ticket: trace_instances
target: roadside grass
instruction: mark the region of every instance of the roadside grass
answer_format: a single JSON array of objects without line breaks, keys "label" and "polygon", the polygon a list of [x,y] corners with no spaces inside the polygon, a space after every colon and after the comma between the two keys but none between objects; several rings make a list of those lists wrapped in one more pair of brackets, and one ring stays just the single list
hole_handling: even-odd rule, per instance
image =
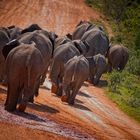
[{"label": "roadside grass", "polygon": [[[140,13],[139,15],[140,5],[137,4],[139,3],[135,3],[130,6],[125,8],[124,14],[125,15],[121,17],[119,23],[116,19],[117,12],[106,8],[104,2],[99,0],[85,0],[85,3],[93,9],[95,9],[102,13],[104,15],[113,31],[114,36],[110,39],[110,43],[113,44],[122,44],[126,47],[129,48],[129,60],[125,68],[126,69],[121,72],[113,71],[112,73],[108,73],[103,75],[103,80],[107,80],[108,81],[108,85],[109,86],[105,87],[106,93],[106,94],[111,100],[117,104],[120,109],[139,122],[140,122],[140,42],[139,37],[140,39],[139,25]],[[108,34],[106,28],[102,23],[101,21],[94,21],[91,19],[92,22],[96,24],[101,25],[105,28],[105,32]],[[107,4],[111,4],[107,6],[113,6],[114,2],[115,2],[119,3],[123,8],[123,4],[119,1],[115,0],[117,1],[110,1],[113,3],[109,3]]]},{"label": "roadside grass", "polygon": [[130,116],[132,117],[139,122],[140,122],[140,77],[138,77],[134,75],[129,73],[125,70],[126,71],[120,72],[114,71],[111,73],[104,74],[103,78],[108,81],[108,86],[104,89],[107,91],[106,94],[110,99],[118,105],[121,110],[125,112]]}]

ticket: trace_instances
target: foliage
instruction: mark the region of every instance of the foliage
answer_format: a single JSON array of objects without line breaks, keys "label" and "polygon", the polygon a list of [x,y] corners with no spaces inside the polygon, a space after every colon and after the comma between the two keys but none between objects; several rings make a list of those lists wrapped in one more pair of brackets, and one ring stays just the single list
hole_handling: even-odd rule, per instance
[{"label": "foliage", "polygon": [[86,0],[87,4],[94,8],[96,7],[99,10],[106,16],[108,21],[112,27],[112,28],[114,32],[114,37],[111,38],[110,41],[112,44],[120,43],[129,48],[129,60],[123,72],[120,72],[114,71],[105,75],[105,79],[108,81],[108,85],[107,89],[108,91],[107,95],[116,103],[117,103],[120,108],[134,118],[140,122],[140,1],[138,0]]},{"label": "foliage", "polygon": [[123,72],[121,72],[113,71],[112,73],[108,73],[106,76],[106,78],[108,81],[108,93],[107,95],[115,102],[119,105],[122,110],[123,110],[128,114],[133,117],[137,120],[140,121],[140,81],[139,77],[136,76],[127,72],[125,69]]}]

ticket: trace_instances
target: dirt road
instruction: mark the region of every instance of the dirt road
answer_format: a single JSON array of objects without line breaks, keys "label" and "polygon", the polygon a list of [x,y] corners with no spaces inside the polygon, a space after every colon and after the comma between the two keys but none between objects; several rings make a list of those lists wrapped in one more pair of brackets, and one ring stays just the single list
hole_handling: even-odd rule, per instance
[{"label": "dirt road", "polygon": [[[50,92],[46,87],[50,88],[51,85],[46,81],[44,87],[40,88],[40,92],[39,97],[35,99],[35,104],[29,104],[29,105],[26,111],[28,113],[23,113],[15,112],[11,114],[4,110],[4,103],[6,96],[6,88],[2,86],[0,88],[0,140],[23,139],[30,139],[28,140],[37,139],[58,139],[62,140],[64,139],[89,140],[93,139],[102,140],[118,140],[122,139],[127,140],[140,140],[140,124],[139,124],[130,118],[117,108],[115,104],[110,101],[106,96],[103,89],[95,87],[86,82],[81,89],[77,98],[76,102],[74,106],[70,106],[65,103],[62,103],[60,99]],[[32,23],[37,23],[41,26],[55,32],[60,35],[63,35],[74,30],[75,25],[82,19],[93,19],[102,21],[101,17],[99,13],[92,10],[86,6],[82,0],[0,0],[0,26],[8,26],[13,24],[22,27],[24,27]],[[112,32],[108,25],[105,21],[104,23],[111,37],[112,36]]]}]

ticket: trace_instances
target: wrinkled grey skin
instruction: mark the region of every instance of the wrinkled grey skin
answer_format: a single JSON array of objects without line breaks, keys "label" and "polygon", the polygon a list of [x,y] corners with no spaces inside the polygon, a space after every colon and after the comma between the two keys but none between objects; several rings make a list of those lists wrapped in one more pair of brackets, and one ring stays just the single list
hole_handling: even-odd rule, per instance
[{"label": "wrinkled grey skin", "polygon": [[67,44],[60,45],[60,47],[56,48],[54,51],[54,53],[52,65],[50,74],[50,78],[52,82],[52,85],[56,86],[58,89],[55,93],[59,96],[63,95],[62,94],[61,88],[62,80],[64,73],[64,66],[67,62],[67,61],[75,56],[79,56],[81,54],[85,55],[88,50],[86,45],[82,42],[80,40],[76,40],[76,41],[65,43]]},{"label": "wrinkled grey skin", "polygon": [[88,78],[89,74],[89,64],[87,60],[84,56],[75,56],[75,57],[71,59],[66,63],[65,68],[64,76],[63,81],[63,95],[61,99],[62,99],[65,94],[67,98],[66,101],[71,105],[75,104],[74,103],[75,98],[79,90],[86,79]]},{"label": "wrinkled grey skin", "polygon": [[8,89],[7,98],[5,104],[5,109],[8,111],[12,111],[16,110],[17,103],[20,96],[22,93],[22,99],[19,106],[19,111],[24,111],[26,108],[27,102],[28,102],[30,97],[33,96],[36,91],[38,91],[40,79],[40,77],[42,73],[43,63],[43,59],[41,54],[39,50],[37,49],[36,48],[34,43],[30,45],[25,44],[21,44],[21,45],[11,50],[7,57],[6,62],[6,68],[8,85]]},{"label": "wrinkled grey skin", "polygon": [[100,54],[105,55],[106,55],[109,47],[109,40],[105,33],[102,31],[98,29],[92,29],[88,31],[83,35],[84,36],[80,39],[83,41],[86,41],[90,47],[88,53],[86,54],[87,58],[89,56],[93,56],[100,53]]},{"label": "wrinkled grey skin", "polygon": [[72,40],[74,40],[81,39],[85,32],[90,30],[94,28],[95,26],[96,25],[89,23],[91,22],[85,22],[87,21],[83,22],[82,22],[77,25],[75,30],[72,34]]},{"label": "wrinkled grey skin", "polygon": [[5,78],[5,68],[4,70],[5,66],[5,60],[2,54],[2,51],[4,45],[5,47],[6,43],[8,43],[10,40],[10,34],[8,29],[6,28],[0,28],[0,81],[3,81]]},{"label": "wrinkled grey skin", "polygon": [[108,59],[108,68],[109,72],[111,72],[113,68],[114,69],[122,71],[127,63],[129,56],[128,49],[125,47],[121,45],[113,45],[115,46],[111,46],[109,50],[107,55]]},{"label": "wrinkled grey skin", "polygon": [[46,77],[46,73],[47,73],[50,62],[51,59],[53,54],[54,48],[54,42],[56,37],[53,33],[42,30],[35,30],[37,31],[29,32],[25,33],[18,38],[19,42],[26,43],[24,44],[28,44],[32,41],[34,41],[36,44],[36,46],[40,51],[43,57],[44,63],[44,69],[43,67],[44,72],[42,76],[41,84],[42,82],[42,85]]},{"label": "wrinkled grey skin", "polygon": [[90,77],[91,82],[95,85],[97,85],[99,82],[100,78],[105,71],[106,73],[107,67],[106,60],[104,56],[100,54],[98,54],[92,57],[86,57],[89,63]]},{"label": "wrinkled grey skin", "polygon": [[54,49],[63,44],[68,43],[66,42],[71,42],[71,39],[70,39],[66,36],[62,37],[58,37],[55,41],[54,45]]}]

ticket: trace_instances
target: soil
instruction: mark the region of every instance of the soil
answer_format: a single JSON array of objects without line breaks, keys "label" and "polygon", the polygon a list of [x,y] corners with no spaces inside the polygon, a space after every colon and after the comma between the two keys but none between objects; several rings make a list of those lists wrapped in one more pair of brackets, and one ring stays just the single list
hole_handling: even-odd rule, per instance
[{"label": "soil", "polygon": [[[35,100],[34,104],[29,104],[27,108],[25,113],[21,113],[17,111],[10,113],[4,110],[4,103],[6,98],[7,88],[1,85],[0,88],[0,140],[8,140],[25,139],[29,140],[36,139],[43,140],[52,139],[61,140],[65,139],[88,140],[121,140],[119,139],[128,140],[140,140],[140,124],[139,124],[131,118],[118,109],[116,105],[106,97],[106,95],[102,87],[107,85],[103,80],[99,87],[96,87],[86,82],[84,84],[77,95],[75,104],[71,106],[66,103],[62,103],[60,99],[54,94],[50,92],[51,83],[47,80],[40,89],[39,96]],[[64,35],[68,33],[73,31],[77,23],[82,19],[87,20],[93,19],[96,20],[101,20],[102,15],[96,11],[92,10],[84,4],[84,1],[80,0],[9,0],[0,0],[0,26],[6,26],[15,25],[19,26],[23,28],[27,26],[32,23],[38,23],[41,27],[49,29],[51,31],[55,31],[59,35]],[[110,36],[114,35],[113,34],[111,29],[106,21],[104,21]]]}]

